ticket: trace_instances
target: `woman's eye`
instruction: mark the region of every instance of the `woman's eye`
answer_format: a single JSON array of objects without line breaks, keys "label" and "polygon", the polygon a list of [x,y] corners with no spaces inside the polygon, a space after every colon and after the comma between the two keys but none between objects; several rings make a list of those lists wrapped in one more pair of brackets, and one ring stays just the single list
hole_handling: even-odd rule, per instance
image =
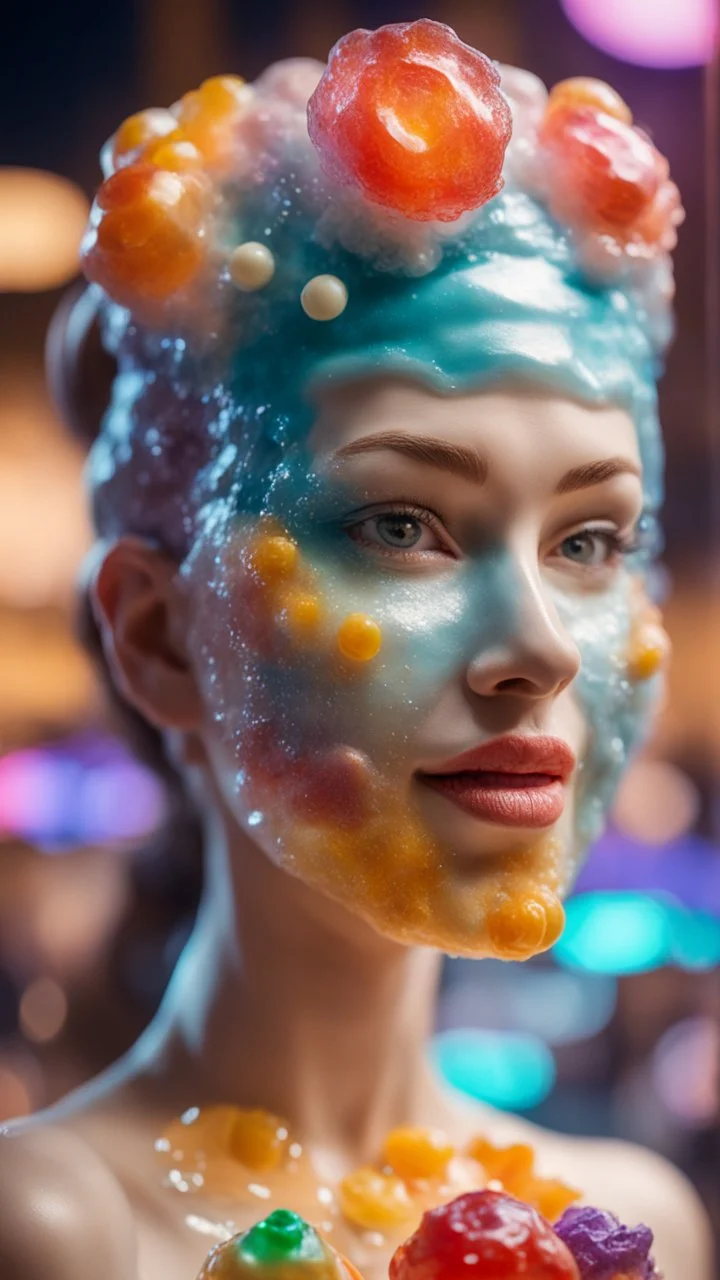
[{"label": "woman's eye", "polygon": [[593,530],[585,529],[569,535],[558,546],[556,554],[576,565],[592,569],[604,566],[614,560],[624,549],[622,541],[614,530]]},{"label": "woman's eye", "polygon": [[424,518],[402,511],[377,513],[345,527],[352,539],[362,545],[372,547],[385,554],[443,552],[447,550],[441,539],[430,525],[430,513]]}]

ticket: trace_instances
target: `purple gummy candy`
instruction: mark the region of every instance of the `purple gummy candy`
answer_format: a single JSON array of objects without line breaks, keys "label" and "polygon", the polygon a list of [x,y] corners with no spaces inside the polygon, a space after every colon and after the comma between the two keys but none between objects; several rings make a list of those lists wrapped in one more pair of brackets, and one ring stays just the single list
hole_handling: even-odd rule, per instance
[{"label": "purple gummy candy", "polygon": [[582,1280],[612,1280],[619,1275],[637,1277],[637,1280],[662,1280],[649,1253],[653,1242],[653,1232],[643,1224],[632,1228],[624,1226],[613,1214],[590,1206],[575,1206],[566,1210],[554,1228],[574,1257]]}]

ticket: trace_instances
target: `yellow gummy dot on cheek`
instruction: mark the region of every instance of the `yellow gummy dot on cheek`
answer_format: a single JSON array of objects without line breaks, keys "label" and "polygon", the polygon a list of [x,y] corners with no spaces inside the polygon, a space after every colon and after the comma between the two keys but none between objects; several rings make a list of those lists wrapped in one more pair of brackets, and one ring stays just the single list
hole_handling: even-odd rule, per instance
[{"label": "yellow gummy dot on cheek", "polygon": [[256,576],[267,585],[275,585],[286,581],[292,577],[298,565],[299,555],[297,544],[289,538],[279,535],[269,535],[258,538],[251,546],[249,556],[249,565]]},{"label": "yellow gummy dot on cheek", "polygon": [[377,622],[366,614],[360,613],[353,613],[344,618],[337,632],[337,646],[343,656],[357,662],[366,662],[371,660],[379,653],[382,643],[382,632]]},{"label": "yellow gummy dot on cheek", "polygon": [[669,652],[669,640],[660,622],[645,622],[639,627],[632,640],[628,657],[628,674],[631,679],[638,682],[650,679],[659,672],[665,663]]},{"label": "yellow gummy dot on cheek", "polygon": [[300,641],[315,640],[325,616],[325,611],[319,598],[308,592],[288,591],[279,602],[279,615],[293,639]]}]

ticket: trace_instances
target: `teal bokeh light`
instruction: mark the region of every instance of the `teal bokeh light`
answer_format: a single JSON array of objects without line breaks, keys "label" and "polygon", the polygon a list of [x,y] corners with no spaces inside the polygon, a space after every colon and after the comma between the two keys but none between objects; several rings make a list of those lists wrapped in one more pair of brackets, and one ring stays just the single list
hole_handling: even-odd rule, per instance
[{"label": "teal bokeh light", "polygon": [[448,1030],[437,1035],[431,1044],[431,1056],[440,1073],[449,1084],[467,1095],[498,1107],[511,1110],[523,1110],[538,1105],[551,1091],[555,1078],[555,1065],[553,1056],[547,1045],[537,1037],[517,1032],[486,1031],[468,1028]]},{"label": "teal bokeh light", "polygon": [[565,968],[603,974],[619,975],[645,972],[670,964],[693,970],[710,969],[720,962],[720,920],[700,912],[687,910],[675,898],[631,892],[596,892],[582,895],[568,902],[566,929],[554,949],[554,957]]}]

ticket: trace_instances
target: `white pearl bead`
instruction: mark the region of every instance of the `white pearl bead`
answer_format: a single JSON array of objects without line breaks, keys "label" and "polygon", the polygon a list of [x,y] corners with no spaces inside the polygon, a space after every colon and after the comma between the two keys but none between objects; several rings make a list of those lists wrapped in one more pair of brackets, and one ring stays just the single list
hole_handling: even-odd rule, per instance
[{"label": "white pearl bead", "polygon": [[331,274],[325,274],[312,277],[304,287],[301,294],[301,304],[306,314],[312,319],[318,321],[327,321],[337,318],[344,310],[348,301],[348,289],[341,279]]},{"label": "white pearl bead", "polygon": [[270,249],[260,242],[248,241],[235,248],[229,258],[228,265],[231,278],[236,287],[245,292],[253,292],[262,288],[269,283],[275,273],[275,258]]}]

